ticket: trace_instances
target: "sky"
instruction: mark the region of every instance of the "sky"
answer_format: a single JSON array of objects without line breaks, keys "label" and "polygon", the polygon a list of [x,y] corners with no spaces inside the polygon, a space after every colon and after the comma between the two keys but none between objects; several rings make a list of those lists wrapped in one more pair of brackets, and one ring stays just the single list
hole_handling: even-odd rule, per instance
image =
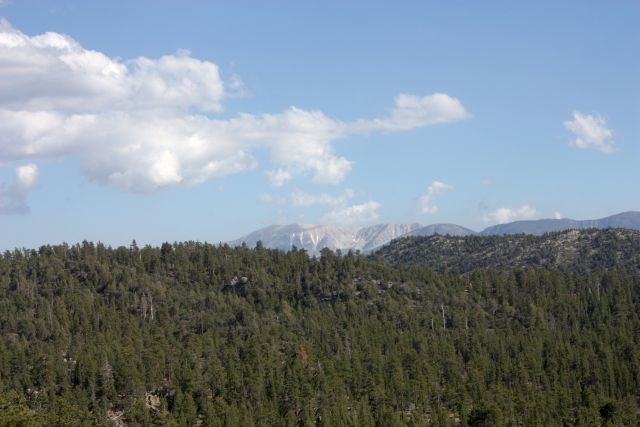
[{"label": "sky", "polygon": [[115,246],[193,240],[217,243],[231,240],[268,225],[295,223],[361,226],[379,223],[453,223],[480,230],[490,225],[523,219],[554,218],[591,219],[640,208],[640,5],[639,1],[431,2],[326,1],[316,2],[118,1],[109,2],[0,0],[0,250],[90,240]]}]

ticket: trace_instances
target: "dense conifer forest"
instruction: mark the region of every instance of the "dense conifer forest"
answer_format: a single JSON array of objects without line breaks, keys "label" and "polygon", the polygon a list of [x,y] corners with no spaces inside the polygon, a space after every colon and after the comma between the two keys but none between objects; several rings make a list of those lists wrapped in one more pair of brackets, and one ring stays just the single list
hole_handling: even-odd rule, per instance
[{"label": "dense conifer forest", "polygon": [[297,249],[287,253],[263,248],[231,247],[191,242],[140,248],[135,244],[114,249],[89,242],[75,245],[44,246],[39,249],[7,251],[0,258],[0,426],[80,425],[257,426],[334,426],[637,425],[640,391],[640,276],[632,264],[590,265],[588,269],[530,267],[470,269],[464,274],[445,269],[391,263],[351,253],[338,255],[326,250],[316,259]]},{"label": "dense conifer forest", "polygon": [[571,270],[579,272],[585,272],[619,268],[627,270],[640,272],[640,231],[627,229],[585,229],[548,233],[541,236],[522,234],[498,236],[460,236],[437,235],[425,237],[405,237],[393,241],[376,252],[374,256],[395,264],[428,266],[437,271],[451,270],[463,273],[480,269],[508,269],[532,267],[553,270]]}]

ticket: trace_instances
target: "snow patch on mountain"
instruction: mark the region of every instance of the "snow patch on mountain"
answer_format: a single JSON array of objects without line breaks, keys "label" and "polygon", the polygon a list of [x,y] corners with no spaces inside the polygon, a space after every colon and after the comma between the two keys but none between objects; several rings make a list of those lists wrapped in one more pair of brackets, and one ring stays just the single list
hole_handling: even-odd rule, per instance
[{"label": "snow patch on mountain", "polygon": [[324,247],[334,251],[339,249],[344,252],[350,250],[365,252],[369,252],[389,242],[394,239],[408,234],[423,227],[421,224],[380,224],[368,227],[342,227],[330,225],[316,225],[291,224],[287,225],[273,225],[256,231],[229,243],[232,246],[237,246],[243,243],[250,247],[254,247],[260,240],[264,247],[288,251],[294,246],[299,249],[304,249],[311,255],[318,255]]},{"label": "snow patch on mountain", "polygon": [[573,229],[598,228],[623,228],[640,230],[640,212],[625,212],[596,220],[546,219],[514,222],[489,227],[479,233],[456,224],[434,224],[426,226],[419,224],[380,224],[367,227],[342,227],[331,225],[303,225],[299,224],[273,225],[253,232],[239,239],[229,242],[230,246],[238,246],[244,243],[250,247],[255,247],[257,242],[261,241],[264,247],[287,251],[294,247],[305,250],[312,256],[319,255],[322,249],[326,247],[334,251],[339,250],[344,252],[351,250],[369,253],[397,238],[407,236],[430,236],[434,234],[456,236],[479,235],[528,234],[541,235],[545,233]]}]

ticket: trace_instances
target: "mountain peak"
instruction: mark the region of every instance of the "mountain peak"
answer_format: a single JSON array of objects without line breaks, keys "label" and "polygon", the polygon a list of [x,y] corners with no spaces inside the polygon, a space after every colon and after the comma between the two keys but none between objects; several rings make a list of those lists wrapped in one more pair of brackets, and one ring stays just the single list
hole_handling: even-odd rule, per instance
[{"label": "mountain peak", "polygon": [[454,224],[437,224],[425,225],[417,223],[405,224],[378,224],[366,227],[346,227],[334,225],[293,223],[284,225],[271,225],[230,242],[229,245],[235,246],[245,243],[253,248],[259,240],[265,247],[289,251],[293,246],[305,250],[311,255],[318,255],[323,248],[342,251],[357,250],[366,253],[375,250],[399,237],[414,236],[448,235],[452,236],[522,234],[542,235],[546,233],[574,229],[599,228],[622,228],[640,230],[640,211],[628,211],[595,220],[547,219],[520,221],[488,227],[479,233],[467,228]]},{"label": "mountain peak", "polygon": [[288,251],[294,246],[305,250],[312,255],[318,255],[322,249],[326,247],[332,250],[357,250],[365,253],[370,252],[388,243],[392,240],[403,236],[418,235],[446,234],[460,236],[477,234],[473,231],[453,224],[435,224],[427,226],[418,223],[404,224],[386,224],[382,223],[366,227],[344,227],[332,225],[295,224],[281,225],[272,225],[253,232],[229,243],[231,246],[245,243],[249,246],[255,246],[259,240],[266,247]]},{"label": "mountain peak", "polygon": [[569,229],[582,229],[595,228],[599,229],[614,228],[622,228],[640,230],[640,212],[636,211],[629,211],[594,220],[575,220],[566,218],[562,219],[550,219],[528,220],[518,221],[510,223],[495,225],[487,228],[479,234],[483,235],[525,234],[540,235],[551,232],[561,231]]}]

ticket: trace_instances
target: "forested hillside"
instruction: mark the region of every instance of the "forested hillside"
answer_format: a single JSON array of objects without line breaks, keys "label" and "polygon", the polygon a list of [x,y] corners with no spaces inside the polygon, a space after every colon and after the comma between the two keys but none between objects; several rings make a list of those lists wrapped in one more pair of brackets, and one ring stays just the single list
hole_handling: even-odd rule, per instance
[{"label": "forested hillside", "polygon": [[479,271],[464,275],[448,272],[438,273],[421,266],[405,267],[350,254],[339,256],[325,250],[319,258],[309,258],[304,251],[286,252],[191,243],[146,247],[111,248],[88,243],[6,252],[0,258],[0,425],[243,425],[409,426],[430,425],[637,425],[640,382],[640,277],[633,268],[593,268],[586,271],[533,268]]},{"label": "forested hillside", "polygon": [[572,230],[545,234],[540,236],[522,234],[501,236],[449,236],[437,235],[425,237],[406,237],[395,240],[375,253],[376,257],[395,264],[427,266],[438,271],[450,270],[464,273],[479,269],[507,269],[533,267],[554,270],[572,270],[582,272],[622,268],[628,271],[640,272],[640,231],[623,229],[587,230]]}]

